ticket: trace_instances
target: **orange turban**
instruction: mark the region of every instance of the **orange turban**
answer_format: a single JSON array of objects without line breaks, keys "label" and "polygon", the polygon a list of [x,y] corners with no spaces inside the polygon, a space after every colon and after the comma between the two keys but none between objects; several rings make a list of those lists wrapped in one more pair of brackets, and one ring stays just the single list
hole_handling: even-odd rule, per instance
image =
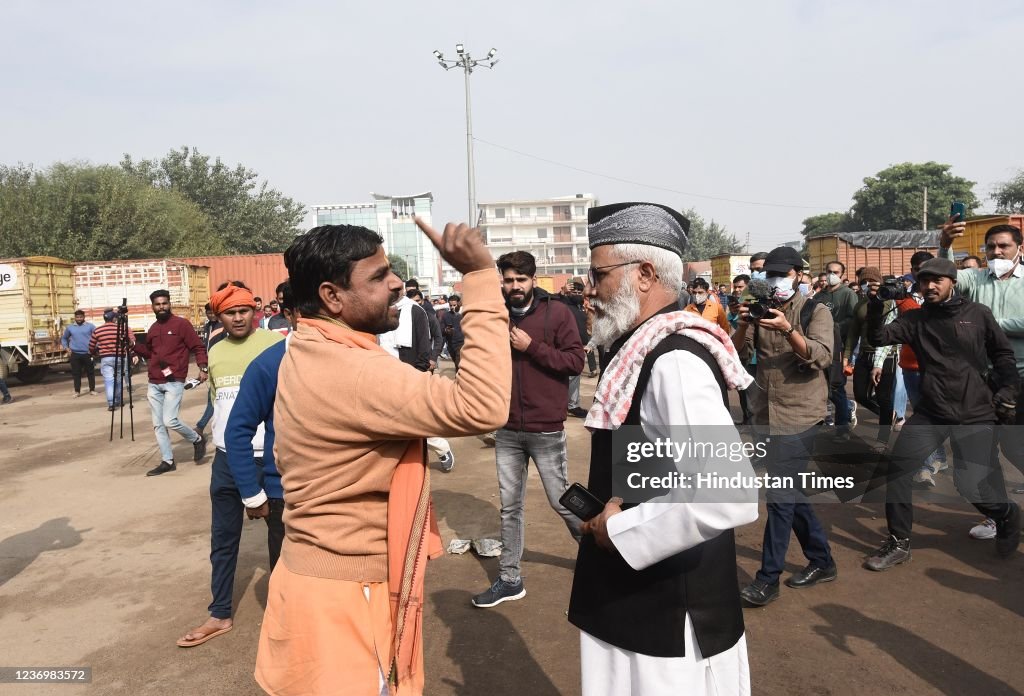
[{"label": "orange turban", "polygon": [[255,308],[255,301],[254,296],[250,290],[231,285],[228,286],[216,292],[211,296],[210,301],[211,307],[215,314],[219,314],[229,309],[241,306],[246,306]]}]

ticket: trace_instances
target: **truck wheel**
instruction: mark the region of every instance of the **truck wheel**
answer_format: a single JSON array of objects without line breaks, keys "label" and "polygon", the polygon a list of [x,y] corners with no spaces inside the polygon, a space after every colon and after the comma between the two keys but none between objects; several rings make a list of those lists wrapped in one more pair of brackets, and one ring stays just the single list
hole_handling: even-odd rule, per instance
[{"label": "truck wheel", "polygon": [[46,375],[49,369],[47,365],[37,366],[29,366],[23,363],[19,367],[15,376],[22,384],[35,384],[42,381]]}]

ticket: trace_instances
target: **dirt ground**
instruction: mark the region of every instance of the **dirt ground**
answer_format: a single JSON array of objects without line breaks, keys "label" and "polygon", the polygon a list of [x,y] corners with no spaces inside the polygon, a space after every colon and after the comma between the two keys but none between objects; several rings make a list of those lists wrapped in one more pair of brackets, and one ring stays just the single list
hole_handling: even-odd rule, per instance
[{"label": "dirt ground", "polygon": [[[143,386],[136,388],[135,438],[108,442],[110,419],[102,396],[73,398],[69,375],[58,372],[34,387],[11,383],[15,404],[0,407],[0,474],[7,500],[0,521],[0,667],[92,667],[91,685],[0,685],[0,694],[259,694],[252,672],[268,582],[265,525],[247,521],[235,585],[235,630],[198,648],[178,649],[174,640],[204,620],[209,599],[209,461],[194,466],[189,446],[174,435],[179,470],[153,479],[143,473],[159,462]],[[829,532],[840,575],[836,582],[800,592],[783,587],[781,599],[764,609],[745,609],[753,688],[755,694],[1017,694],[1024,688],[1020,642],[1024,633],[1024,559],[997,560],[991,542],[970,541],[966,532],[979,516],[957,496],[945,472],[935,494],[917,509],[912,563],[878,575],[859,568],[863,556],[884,538],[884,517],[878,504],[821,504],[817,509]],[[497,559],[447,555],[430,566],[425,626],[427,694],[548,696],[579,694],[578,634],[565,617],[574,563],[574,545],[560,520],[549,510],[534,471],[527,498],[526,599],[483,611],[470,606],[470,595],[485,589],[497,571]],[[498,537],[499,523],[493,452],[474,437],[452,442],[457,460],[453,473],[432,472],[434,498],[444,539]],[[740,583],[747,583],[759,565],[763,515],[761,521],[737,531]],[[586,481],[590,444],[580,420],[569,419],[570,480]],[[203,393],[186,392],[183,416],[192,423],[203,411]],[[797,571],[804,562],[794,539],[787,570]],[[584,404],[588,404],[596,380],[583,378]],[[1007,468],[1007,480],[1018,484],[1021,475]]]}]

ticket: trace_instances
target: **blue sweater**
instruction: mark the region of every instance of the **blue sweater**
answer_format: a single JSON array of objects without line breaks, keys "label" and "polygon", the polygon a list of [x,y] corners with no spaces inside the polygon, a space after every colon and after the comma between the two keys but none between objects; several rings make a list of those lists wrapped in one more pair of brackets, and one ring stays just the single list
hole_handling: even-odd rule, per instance
[{"label": "blue sweater", "polygon": [[[251,498],[257,495],[262,488],[268,498],[283,499],[283,490],[279,473],[276,469],[273,452],[275,436],[273,414],[278,378],[278,371],[286,350],[286,341],[279,341],[259,354],[246,368],[225,432],[225,446],[229,468],[242,498]],[[252,439],[261,423],[265,424],[264,451],[261,470],[254,454]]]},{"label": "blue sweater", "polygon": [[75,353],[80,353],[89,354],[89,344],[96,327],[91,322],[85,322],[80,325],[73,323],[67,326],[62,336],[61,342],[64,347]]}]

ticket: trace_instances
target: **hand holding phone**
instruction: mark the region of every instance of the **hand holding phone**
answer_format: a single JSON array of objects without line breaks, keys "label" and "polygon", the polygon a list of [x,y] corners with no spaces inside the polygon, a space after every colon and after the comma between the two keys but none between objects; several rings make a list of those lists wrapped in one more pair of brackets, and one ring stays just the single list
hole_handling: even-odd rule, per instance
[{"label": "hand holding phone", "polygon": [[940,236],[939,244],[941,248],[949,248],[952,244],[954,239],[962,237],[966,229],[966,209],[964,203],[955,201],[951,206],[950,217],[948,221],[943,225]]},{"label": "hand holding phone", "polygon": [[600,514],[606,505],[587,489],[579,483],[573,483],[559,499],[561,505],[585,522]]}]

